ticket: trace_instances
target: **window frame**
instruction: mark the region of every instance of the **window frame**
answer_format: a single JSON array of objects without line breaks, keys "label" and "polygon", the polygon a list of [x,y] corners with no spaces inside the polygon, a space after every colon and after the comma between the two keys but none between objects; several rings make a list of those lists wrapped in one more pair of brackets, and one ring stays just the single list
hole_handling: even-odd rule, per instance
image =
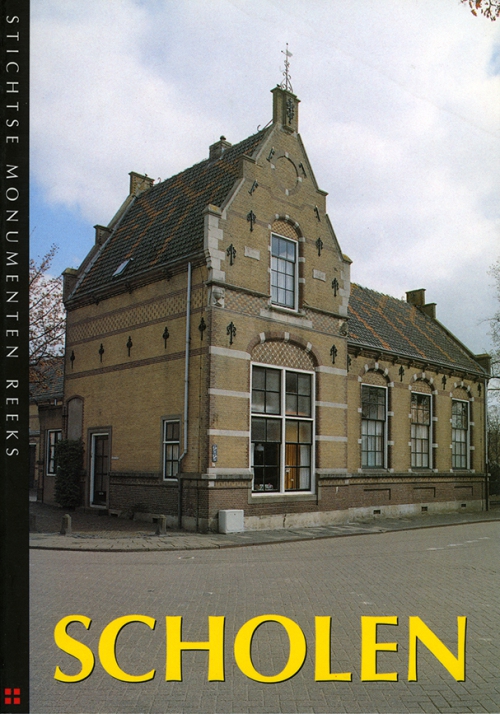
[{"label": "window frame", "polygon": [[[299,297],[299,241],[271,231],[270,248],[270,296],[271,294],[270,303],[275,308],[296,312],[298,311]],[[278,289],[279,285],[273,286],[273,276],[275,274],[281,275],[285,273],[273,269],[273,258],[276,258],[273,254],[273,238],[284,241],[293,245],[295,254],[293,264],[294,268],[293,285],[293,307],[277,300],[273,299],[273,287]]]},{"label": "window frame", "polygon": [[[166,418],[162,420],[162,469],[163,481],[173,481],[177,482],[179,478],[180,468],[180,456],[181,452],[180,448],[181,440],[181,423],[179,419]],[[178,429],[178,439],[167,439],[167,427],[172,424],[176,424]],[[167,459],[168,446],[174,446],[177,445],[177,459]],[[177,469],[175,474],[167,474],[167,463],[177,463]]]},{"label": "window frame", "polygon": [[[361,390],[361,448],[360,452],[361,462],[361,468],[364,470],[386,470],[388,461],[388,387],[366,383],[361,383]],[[363,390],[367,388],[372,389],[383,390],[384,394],[384,419],[365,419],[363,416]],[[382,430],[381,438],[382,442],[382,450],[375,450],[364,449],[365,437],[379,437],[379,434],[363,434],[364,425],[369,423],[382,424]],[[364,454],[376,454],[381,453],[382,457],[382,461],[381,465],[364,464]]]},{"label": "window frame", "polygon": [[[426,392],[412,391],[410,398],[410,467],[413,469],[424,469],[428,470],[432,468],[432,420],[433,412],[432,395]],[[428,400],[429,407],[428,410],[428,425],[414,420],[413,399],[414,395],[424,397]],[[427,427],[427,439],[413,435],[414,427]],[[414,448],[417,442],[422,442],[427,441],[427,451],[418,451]],[[418,460],[416,457],[425,455],[427,458],[427,466],[419,465],[414,462]]]},{"label": "window frame", "polygon": [[[46,433],[47,444],[46,445],[46,454],[47,458],[46,465],[46,474],[51,476],[55,476],[57,472],[57,462],[55,456],[55,448],[57,444],[62,440],[62,429],[49,429]],[[60,435],[52,442],[52,435]],[[51,468],[51,463],[53,465]]]},{"label": "window frame", "polygon": [[[470,417],[470,404],[469,400],[452,398],[451,403],[451,450],[452,470],[456,471],[465,470],[470,470],[470,426],[471,422]],[[454,426],[453,421],[454,419],[453,406],[458,403],[466,405],[466,414],[467,424],[465,429]],[[459,444],[465,444],[465,454],[461,453],[457,454],[455,446]],[[455,437],[456,430],[466,435],[464,440],[457,441]],[[456,465],[456,458],[464,458],[465,462],[465,465]]]},{"label": "window frame", "polygon": [[[295,495],[310,494],[315,493],[315,437],[316,433],[315,404],[315,372],[311,371],[267,364],[263,363],[251,362],[250,392],[250,426],[249,449],[249,466],[253,473],[252,488],[252,496],[283,496],[287,497]],[[255,468],[255,445],[259,440],[253,440],[252,433],[252,419],[261,419],[280,422],[280,436],[279,443],[278,489],[256,489]],[[253,406],[254,380],[254,368],[276,371],[280,376],[280,404],[279,413],[260,411],[254,411]],[[289,373],[299,375],[306,375],[310,378],[309,411],[309,416],[302,415],[295,413],[287,413],[287,395],[295,395],[295,392],[287,392],[286,380]],[[293,422],[310,423],[310,441],[300,441],[300,425],[297,426],[298,442],[287,442],[287,422],[290,426]],[[288,467],[288,475],[286,466],[287,447],[298,447],[297,454],[301,461],[304,453],[300,448],[301,444],[309,446],[309,459],[308,464],[300,463]],[[292,480],[293,476],[291,472],[295,471],[300,478],[300,468],[309,468],[309,488],[286,488],[287,478]],[[299,392],[297,390],[297,412]]]}]

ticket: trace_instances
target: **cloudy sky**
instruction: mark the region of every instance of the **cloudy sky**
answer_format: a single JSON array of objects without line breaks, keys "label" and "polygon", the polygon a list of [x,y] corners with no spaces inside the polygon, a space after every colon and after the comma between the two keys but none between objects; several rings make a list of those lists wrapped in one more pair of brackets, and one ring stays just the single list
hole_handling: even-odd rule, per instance
[{"label": "cloudy sky", "polygon": [[33,257],[43,255],[54,242],[59,246],[53,273],[79,265],[94,242],[94,225],[108,223],[128,193],[129,170],[163,179],[207,157],[209,145],[223,134],[234,144],[268,123],[272,114],[271,89],[282,80],[283,50],[289,42],[293,90],[300,99],[300,131],[320,187],[328,192],[328,211],[343,252],[353,260],[352,279],[360,284],[400,298],[409,289],[425,287],[427,302],[437,302],[437,317],[477,354],[490,348],[487,319],[498,309],[495,287],[488,270],[500,255],[500,24],[475,16],[456,0],[144,0],[32,0],[32,83],[31,108],[32,188],[31,228]]}]

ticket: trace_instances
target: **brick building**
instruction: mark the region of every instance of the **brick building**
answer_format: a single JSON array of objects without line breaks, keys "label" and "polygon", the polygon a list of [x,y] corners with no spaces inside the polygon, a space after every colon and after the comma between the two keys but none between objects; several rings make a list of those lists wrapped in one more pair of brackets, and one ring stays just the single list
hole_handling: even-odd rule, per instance
[{"label": "brick building", "polygon": [[29,445],[30,465],[29,488],[37,493],[37,499],[49,503],[54,503],[54,484],[56,471],[55,446],[62,437],[63,419],[63,388],[64,361],[62,357],[53,357],[45,360],[35,367],[30,367],[29,412]]},{"label": "brick building", "polygon": [[435,319],[435,306],[426,304],[423,289],[407,293],[407,303],[350,283],[350,259],[342,253],[326,210],[326,193],[318,187],[298,130],[299,99],[290,91],[276,86],[273,94],[273,119],[269,126],[234,146],[223,137],[210,147],[208,159],[155,186],[149,177],[130,173],[130,194],[108,226],[96,226],[95,244],[79,269],[64,271],[67,323],[63,428],[68,438],[83,438],[86,450],[85,505],[94,508],[167,514],[170,524],[198,530],[217,529],[219,510],[243,509],[247,529],[340,522],[357,516],[451,509],[482,509],[485,504],[485,398],[488,363],[486,356],[474,356]]}]

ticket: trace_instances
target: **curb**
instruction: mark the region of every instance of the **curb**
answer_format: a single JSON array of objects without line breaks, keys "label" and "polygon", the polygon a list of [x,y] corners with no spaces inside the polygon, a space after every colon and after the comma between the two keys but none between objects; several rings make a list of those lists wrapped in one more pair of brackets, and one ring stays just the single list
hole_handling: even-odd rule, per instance
[{"label": "curb", "polygon": [[[311,540],[322,540],[343,537],[367,535],[377,535],[385,533],[476,524],[477,523],[500,522],[500,514],[495,517],[485,517],[476,519],[451,522],[426,524],[414,524],[401,527],[383,527],[361,528],[357,531],[330,533],[324,533],[277,538],[253,541],[205,544],[201,543],[191,545],[177,546],[142,547],[132,545],[125,547],[79,547],[68,542],[55,545],[34,545],[36,538],[30,539],[29,550],[73,551],[82,552],[112,552],[116,553],[133,552],[177,552],[197,550],[213,550],[277,544],[303,542]],[[147,535],[147,536],[132,535],[124,538],[116,537],[116,541],[127,539],[161,538],[162,536]],[[179,536],[188,540],[202,538],[200,535],[186,536]],[[46,538],[60,538],[60,535],[47,534]],[[105,541],[107,537],[96,537],[94,541]],[[67,538],[74,538],[74,536],[63,536]],[[75,541],[82,536],[76,536]],[[39,534],[43,538],[45,534]]]}]

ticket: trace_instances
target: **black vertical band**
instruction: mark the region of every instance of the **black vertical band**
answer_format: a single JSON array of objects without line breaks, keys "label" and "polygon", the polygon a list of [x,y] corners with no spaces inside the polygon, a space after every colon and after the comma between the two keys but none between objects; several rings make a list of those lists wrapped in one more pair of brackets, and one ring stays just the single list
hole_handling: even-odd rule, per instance
[{"label": "black vertical band", "polygon": [[29,331],[29,71],[29,0],[1,0],[1,30],[0,187],[1,235],[2,247],[0,278],[2,307],[1,338],[1,427],[3,431],[0,486],[0,712],[29,713],[29,383],[28,347]]}]

